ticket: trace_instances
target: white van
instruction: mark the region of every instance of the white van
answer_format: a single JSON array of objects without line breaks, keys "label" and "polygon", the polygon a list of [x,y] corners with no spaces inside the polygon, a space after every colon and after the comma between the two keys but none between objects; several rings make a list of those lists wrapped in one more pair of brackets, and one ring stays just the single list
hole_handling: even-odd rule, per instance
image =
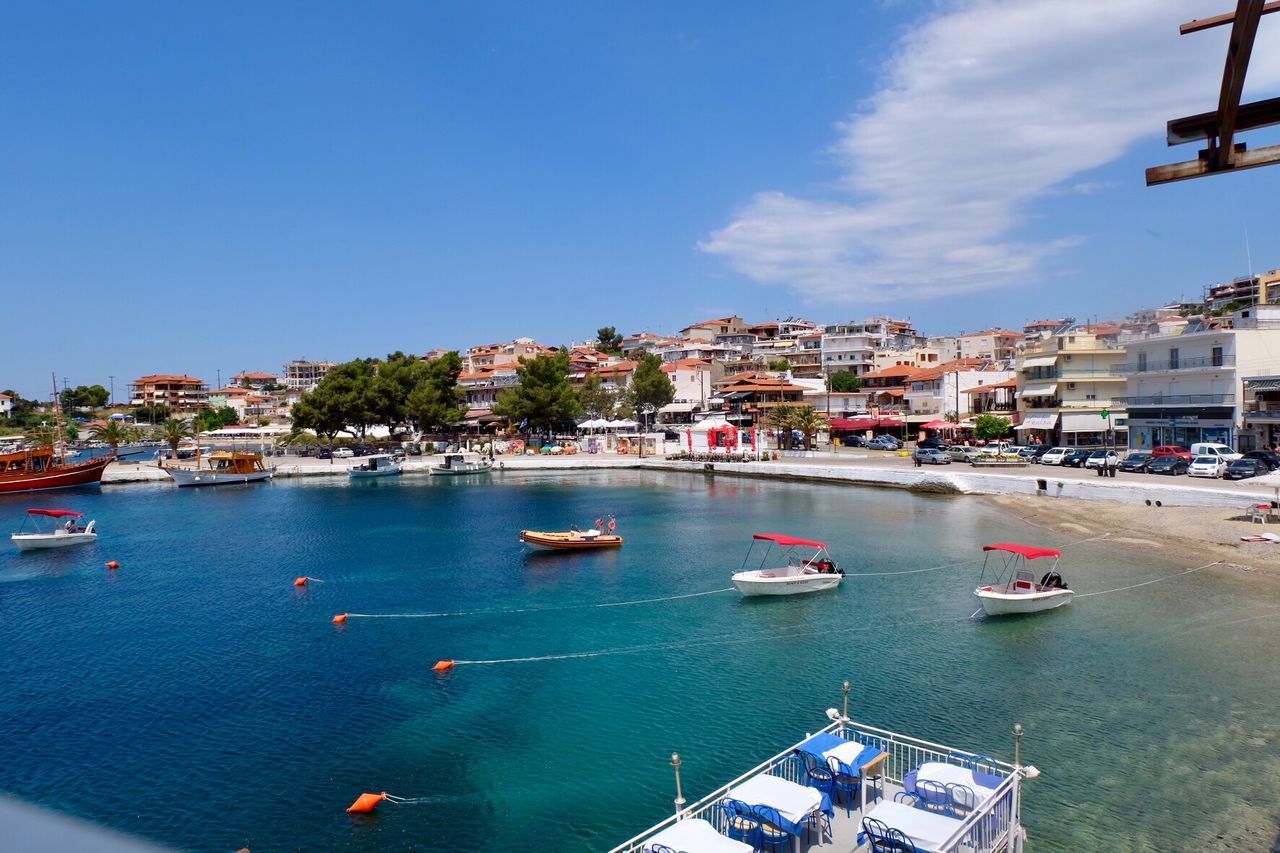
[{"label": "white van", "polygon": [[1225,444],[1208,442],[1192,444],[1190,448],[1192,458],[1203,456],[1215,456],[1229,463],[1230,462],[1242,458],[1241,454]]}]

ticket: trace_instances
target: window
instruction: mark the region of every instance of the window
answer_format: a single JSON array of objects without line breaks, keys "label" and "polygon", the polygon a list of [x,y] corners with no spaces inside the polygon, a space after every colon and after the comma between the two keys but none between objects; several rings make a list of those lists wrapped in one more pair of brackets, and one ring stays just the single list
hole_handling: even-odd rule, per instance
[{"label": "window", "polygon": [[1179,365],[1179,352],[1178,348],[1170,348],[1169,353],[1169,369],[1178,369]]},{"label": "window", "polygon": [[1139,352],[1137,355],[1137,372],[1145,372],[1147,369],[1147,353],[1143,352]]},{"label": "window", "polygon": [[1211,364],[1215,367],[1220,367],[1224,365],[1223,346],[1213,346],[1211,352]]}]

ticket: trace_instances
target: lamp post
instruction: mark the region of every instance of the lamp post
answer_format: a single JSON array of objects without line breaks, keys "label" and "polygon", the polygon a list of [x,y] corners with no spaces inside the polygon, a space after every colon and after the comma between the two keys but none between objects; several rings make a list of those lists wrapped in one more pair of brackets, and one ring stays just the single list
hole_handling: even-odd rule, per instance
[{"label": "lamp post", "polygon": [[680,772],[681,760],[679,754],[673,752],[671,758],[671,764],[674,770],[677,796],[674,801],[676,817],[678,817],[682,814],[686,801],[682,794]]},{"label": "lamp post", "polygon": [[848,713],[848,705],[851,686],[850,681],[846,680],[842,684],[843,694],[843,720],[847,722],[849,718]]}]

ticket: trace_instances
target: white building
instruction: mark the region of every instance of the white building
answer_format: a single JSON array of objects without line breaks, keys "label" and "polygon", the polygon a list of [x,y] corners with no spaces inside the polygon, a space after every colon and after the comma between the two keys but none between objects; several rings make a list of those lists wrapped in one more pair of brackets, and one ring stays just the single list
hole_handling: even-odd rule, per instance
[{"label": "white building", "polygon": [[[1128,355],[1122,368],[1125,375],[1130,447],[1138,450],[1166,444],[1188,446],[1196,442],[1222,442],[1246,450],[1254,449],[1274,435],[1274,424],[1250,411],[1244,396],[1244,378],[1262,378],[1275,374],[1280,363],[1280,306],[1260,305],[1236,311],[1231,328],[1213,328],[1200,321],[1189,322],[1181,333],[1126,340]],[[1257,382],[1250,382],[1251,396],[1260,389]]]},{"label": "white building", "polygon": [[969,391],[983,386],[998,384],[1014,377],[1014,371],[994,368],[990,363],[977,359],[968,360],[960,359],[916,372],[905,379],[904,401],[907,423],[915,427],[935,419],[945,419],[952,413],[961,420],[969,415],[972,396]]},{"label": "white building", "polygon": [[721,363],[695,359],[686,359],[662,365],[661,371],[671,380],[674,387],[674,396],[672,402],[658,411],[662,423],[690,422],[698,414],[708,411],[708,401],[714,392],[714,383],[723,378],[724,372]]},{"label": "white building", "polygon": [[330,368],[335,366],[333,362],[321,361],[296,360],[284,365],[284,385],[292,391],[309,392],[316,387]]},{"label": "white building", "polygon": [[1116,342],[1117,327],[1079,327],[1058,330],[1057,334],[1027,344],[1017,363],[1019,408],[1016,428],[1020,440],[1068,446],[1102,446],[1114,440],[1120,447],[1126,443],[1126,426],[1124,367],[1127,351]]},{"label": "white building", "polygon": [[12,415],[13,405],[13,399],[8,395],[0,393],[0,417],[8,418]]}]

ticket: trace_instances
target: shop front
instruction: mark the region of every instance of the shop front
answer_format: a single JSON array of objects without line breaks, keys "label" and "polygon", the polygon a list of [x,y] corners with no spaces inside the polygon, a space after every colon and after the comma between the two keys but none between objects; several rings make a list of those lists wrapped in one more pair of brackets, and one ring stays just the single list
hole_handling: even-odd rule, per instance
[{"label": "shop front", "polygon": [[1188,447],[1195,443],[1204,442],[1222,443],[1234,447],[1237,436],[1231,410],[1227,409],[1220,412],[1206,412],[1198,414],[1176,415],[1171,416],[1166,413],[1132,411],[1128,420],[1129,447],[1133,450],[1149,451],[1154,447],[1165,445]]}]

